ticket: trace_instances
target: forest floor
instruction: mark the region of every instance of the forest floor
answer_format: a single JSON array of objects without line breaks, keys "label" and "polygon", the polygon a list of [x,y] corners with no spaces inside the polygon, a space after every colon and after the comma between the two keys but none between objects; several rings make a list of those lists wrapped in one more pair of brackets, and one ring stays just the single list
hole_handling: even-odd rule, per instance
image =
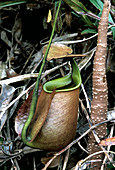
[{"label": "forest floor", "polygon": [[[0,84],[1,88],[0,101],[0,107],[5,106],[5,110],[0,111],[0,170],[4,169],[31,170],[39,170],[43,168],[48,155],[50,154],[45,151],[28,147],[23,143],[20,136],[16,133],[15,126],[15,118],[20,107],[27,97],[29,93],[29,88],[35,83],[43,58],[43,49],[50,39],[55,13],[55,7],[54,3],[40,1],[39,3],[15,5],[3,8],[0,11],[0,36],[1,34],[0,43]],[[69,7],[63,2],[59,14],[58,21],[56,27],[53,41],[60,43],[66,42],[66,45],[71,48],[74,55],[78,54],[80,56],[74,57],[78,65],[81,75],[82,81],[82,85],[80,89],[79,102],[79,115],[76,133],[74,140],[76,141],[72,146],[59,157],[53,165],[59,165],[52,169],[64,170],[64,168],[68,170],[74,169],[78,161],[82,160],[88,156],[87,146],[88,144],[88,134],[83,137],[78,143],[76,140],[86,132],[89,128],[88,121],[86,115],[90,113],[92,97],[92,83],[93,61],[97,43],[97,37],[96,33],[90,34],[82,34],[82,31],[86,29],[86,25],[79,15],[74,15]],[[115,59],[114,55],[115,43],[111,34],[108,39],[108,56],[106,64],[107,70],[108,98],[108,111],[115,112]],[[42,80],[42,82],[64,75],[68,73],[68,69],[66,66],[66,59],[65,57],[61,59],[53,59],[46,62],[44,69],[45,76]],[[108,126],[108,131],[109,133],[112,126],[112,121]],[[65,63],[65,67],[59,67]],[[47,75],[47,73],[50,69],[51,73]],[[86,163],[83,168],[86,169]],[[96,35],[93,38],[92,35]],[[56,66],[59,66],[57,70]],[[52,69],[56,68],[55,71]],[[70,37],[66,36],[70,35]]]}]

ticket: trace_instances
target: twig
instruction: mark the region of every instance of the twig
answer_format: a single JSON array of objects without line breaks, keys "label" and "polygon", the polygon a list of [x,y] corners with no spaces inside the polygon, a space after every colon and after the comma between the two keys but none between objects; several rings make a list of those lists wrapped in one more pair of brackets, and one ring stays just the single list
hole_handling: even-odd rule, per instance
[{"label": "twig", "polygon": [[[79,35],[77,34],[79,33],[71,33],[73,34],[69,34],[58,37],[53,38],[52,42],[59,42],[65,39],[71,38]],[[45,44],[49,43],[49,41],[45,41],[45,43],[43,38],[40,42],[41,45],[45,45]]]},{"label": "twig", "polygon": [[83,147],[80,143],[79,141],[78,143],[79,147],[85,152],[88,153],[88,151],[84,148]]},{"label": "twig", "polygon": [[[0,111],[4,112],[9,108],[18,100],[25,94],[32,88],[36,85],[34,84],[36,83],[32,84],[29,88],[24,91],[16,98],[10,103],[7,107],[0,109]],[[4,113],[0,115],[0,120],[1,118],[2,117]]]},{"label": "twig", "polygon": [[[88,57],[88,59],[86,58],[85,64],[84,61],[82,61],[78,65],[79,66],[79,69],[81,71],[87,64],[91,59],[92,58],[96,49],[96,47],[94,48],[90,51],[84,54],[86,54],[89,55]],[[91,54],[90,53],[91,53]],[[89,54],[90,54],[90,55]]]},{"label": "twig", "polygon": [[[17,82],[26,80],[27,79],[33,78],[37,78],[39,73],[30,73],[32,74],[27,74],[21,75],[7,79],[3,80],[0,81],[0,85],[1,84],[3,83],[8,85],[9,84]],[[46,71],[47,72],[42,73],[41,79],[42,79],[49,74],[64,66],[67,65],[67,62],[64,63],[53,68]]]},{"label": "twig", "polygon": [[67,163],[69,158],[70,149],[69,148],[66,152],[64,161],[63,170],[66,170]]},{"label": "twig", "polygon": [[81,84],[81,87],[85,96],[87,107],[89,110],[89,114],[91,111],[91,110],[89,102],[88,97],[83,84]]},{"label": "twig", "polygon": [[[104,157],[106,158],[104,158],[102,166],[101,165],[101,170],[104,170],[104,165],[107,159],[107,156]],[[112,137],[113,135],[114,130],[114,126],[111,127],[110,136],[108,137]],[[107,147],[107,151],[109,151],[111,146],[111,145]]]},{"label": "twig", "polygon": [[[104,152],[106,153],[110,153],[115,154],[115,152],[111,151],[99,151],[97,152],[96,152],[92,154],[91,154],[81,161],[78,162],[79,167],[81,167],[84,162],[85,162],[90,158],[96,155],[100,154]],[[101,160],[96,160],[96,162],[99,161]],[[93,160],[93,162],[94,162],[94,161]]]},{"label": "twig", "polygon": [[[59,43],[66,44],[72,44],[84,42],[96,37],[98,34],[99,33],[97,33],[92,36],[87,38],[81,39],[83,40],[79,40],[67,41],[59,41]],[[112,35],[112,31],[111,31],[106,34],[108,35]]]},{"label": "twig", "polygon": [[24,149],[19,150],[15,150],[14,153],[9,156],[10,155],[5,155],[4,153],[0,152],[0,158],[2,161],[2,163],[0,163],[0,166],[4,165],[3,164],[11,159],[13,159],[20,156],[23,156],[23,154],[27,154],[35,152],[42,151],[38,149],[34,149],[29,147],[25,147]]}]

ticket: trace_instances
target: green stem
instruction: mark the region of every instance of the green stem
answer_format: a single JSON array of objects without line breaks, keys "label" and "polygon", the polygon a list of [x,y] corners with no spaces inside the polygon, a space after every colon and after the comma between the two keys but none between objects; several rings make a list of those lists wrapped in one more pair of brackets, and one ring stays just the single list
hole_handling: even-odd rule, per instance
[{"label": "green stem", "polygon": [[22,131],[22,139],[26,144],[26,142],[32,140],[28,138],[27,140],[26,133],[26,132],[30,123],[35,112],[37,102],[38,96],[38,91],[41,77],[41,73],[42,74],[46,59],[50,48],[51,44],[55,29],[57,19],[59,11],[61,4],[61,0],[59,0],[59,2],[56,14],[54,21],[52,32],[50,38],[49,43],[46,50],[42,63],[39,73],[36,83],[33,93],[32,101],[29,114],[28,118],[26,122]]}]

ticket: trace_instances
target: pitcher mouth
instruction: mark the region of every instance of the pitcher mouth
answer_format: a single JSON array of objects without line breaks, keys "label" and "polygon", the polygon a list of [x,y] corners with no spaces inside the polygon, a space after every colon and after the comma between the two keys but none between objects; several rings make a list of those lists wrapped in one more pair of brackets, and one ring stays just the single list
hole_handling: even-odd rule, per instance
[{"label": "pitcher mouth", "polygon": [[52,93],[53,90],[56,90],[56,92],[61,92],[74,90],[80,87],[81,83],[81,77],[79,69],[77,65],[77,64],[74,59],[71,62],[72,69],[72,73],[70,73],[67,75],[63,77],[53,80],[50,81],[45,83],[43,86],[43,90],[48,93]]}]

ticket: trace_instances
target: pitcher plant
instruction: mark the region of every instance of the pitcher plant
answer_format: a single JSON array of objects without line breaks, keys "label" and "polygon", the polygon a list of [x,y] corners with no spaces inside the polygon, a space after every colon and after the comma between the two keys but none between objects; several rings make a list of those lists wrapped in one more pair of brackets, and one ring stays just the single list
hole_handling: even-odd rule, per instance
[{"label": "pitcher plant", "polygon": [[[79,91],[81,83],[81,78],[80,74],[79,69],[74,59],[72,59],[71,62],[72,71],[67,75],[63,77],[49,81],[44,84],[42,88],[42,90],[38,98],[38,99],[35,113],[31,120],[30,119],[29,115],[24,125],[21,136],[24,143],[29,146],[31,147],[38,148],[42,150],[46,150],[53,151],[59,150],[63,148],[71,142],[75,136],[77,124],[78,111],[79,97]],[[17,115],[17,122],[19,118]]]}]

